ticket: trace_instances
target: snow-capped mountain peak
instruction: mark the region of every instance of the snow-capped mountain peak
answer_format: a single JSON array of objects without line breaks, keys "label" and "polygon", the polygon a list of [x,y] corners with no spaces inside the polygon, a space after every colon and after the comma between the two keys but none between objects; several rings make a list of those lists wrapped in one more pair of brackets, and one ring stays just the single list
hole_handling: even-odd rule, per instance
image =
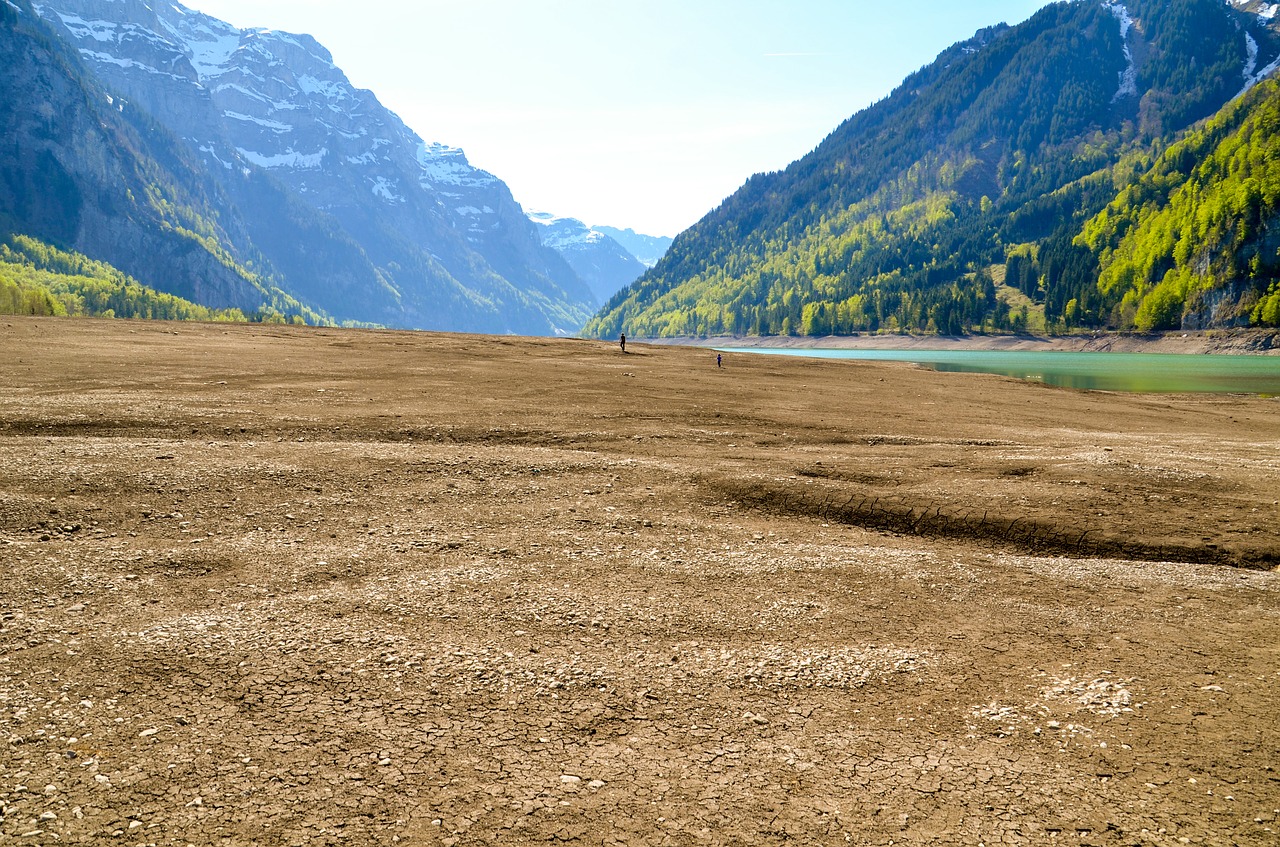
[{"label": "snow-capped mountain peak", "polygon": [[[266,171],[320,213],[334,216],[374,259],[425,273],[442,261],[458,279],[472,279],[480,289],[470,300],[490,304],[520,299],[519,308],[539,310],[544,303],[577,300],[581,305],[557,311],[544,331],[573,332],[588,315],[591,294],[557,254],[544,245],[501,179],[471,166],[460,149],[423,140],[369,91],[354,87],[326,49],[310,36],[269,29],[242,29],[174,3],[139,0],[42,0],[37,12],[72,45],[109,90],[119,91],[189,144],[212,170],[249,177],[258,169]],[[516,293],[528,287],[537,291],[529,300]],[[424,253],[410,260],[404,251]]]},{"label": "snow-capped mountain peak", "polygon": [[540,235],[543,244],[561,251],[581,246],[587,246],[599,244],[609,236],[588,227],[581,221],[573,218],[560,217],[547,212],[535,211],[527,211],[528,218],[541,227]]},{"label": "snow-capped mountain peak", "polygon": [[588,284],[599,303],[604,304],[618,291],[642,275],[647,267],[609,235],[587,226],[582,221],[545,212],[534,211],[527,213],[530,220],[537,224],[542,243],[560,253],[577,274]]}]

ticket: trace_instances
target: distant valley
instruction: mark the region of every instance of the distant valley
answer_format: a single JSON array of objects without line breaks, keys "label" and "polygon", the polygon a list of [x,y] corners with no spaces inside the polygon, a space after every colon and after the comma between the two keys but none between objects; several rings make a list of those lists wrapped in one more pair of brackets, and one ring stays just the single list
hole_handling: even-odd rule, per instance
[{"label": "distant valley", "polygon": [[[125,0],[21,0],[0,5],[0,48],[11,59],[0,72],[8,150],[20,151],[0,161],[0,225],[10,240],[0,266],[1,301],[31,306],[52,299],[73,311],[94,312],[73,291],[83,278],[116,292],[117,314],[147,315],[148,309],[130,306],[143,288],[201,307],[261,319],[536,335],[574,335],[603,301],[645,269],[618,247],[635,272],[588,282],[570,265],[583,259],[581,248],[563,252],[543,243],[543,228],[530,221],[500,178],[471,166],[461,150],[422,139],[367,91],[354,88],[323,47],[308,36],[268,30],[243,30],[175,4]],[[103,271],[92,277],[66,273],[66,260]],[[41,288],[38,276],[63,279]]]}]

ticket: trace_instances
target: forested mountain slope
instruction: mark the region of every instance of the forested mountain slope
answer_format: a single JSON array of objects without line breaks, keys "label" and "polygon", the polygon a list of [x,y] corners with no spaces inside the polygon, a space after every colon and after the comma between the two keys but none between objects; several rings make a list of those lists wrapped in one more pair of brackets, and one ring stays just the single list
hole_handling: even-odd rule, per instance
[{"label": "forested mountain slope", "polygon": [[947,50],[882,101],[852,117],[810,154],[782,172],[758,176],[682,236],[654,269],[614,298],[585,330],[596,335],[822,334],[885,330],[954,333],[1020,328],[1000,289],[1003,276],[1042,303],[1051,326],[1133,326],[1150,285],[1121,305],[1126,294],[1114,285],[1105,290],[1079,272],[1094,260],[1091,248],[1075,239],[1126,185],[1141,179],[1168,145],[1273,69],[1280,46],[1267,18],[1217,0],[1132,0],[1126,4],[1083,0],[1051,4],[1017,27],[993,27]]},{"label": "forested mountain slope", "polygon": [[1075,245],[1087,248],[1097,260],[1099,289],[1110,301],[1119,298],[1117,321],[1141,329],[1199,328],[1254,324],[1280,327],[1280,165],[1280,82],[1270,79],[1227,107],[1220,115],[1169,149],[1143,177],[1123,190],[1105,210],[1088,223]]},{"label": "forested mountain slope", "polygon": [[179,297],[152,289],[105,263],[92,260],[82,255],[57,249],[25,236],[11,236],[7,243],[0,243],[0,314],[7,315],[130,318],[187,321],[218,321],[239,322],[257,321],[285,322],[282,314],[247,313],[239,309],[214,309],[196,304]]}]

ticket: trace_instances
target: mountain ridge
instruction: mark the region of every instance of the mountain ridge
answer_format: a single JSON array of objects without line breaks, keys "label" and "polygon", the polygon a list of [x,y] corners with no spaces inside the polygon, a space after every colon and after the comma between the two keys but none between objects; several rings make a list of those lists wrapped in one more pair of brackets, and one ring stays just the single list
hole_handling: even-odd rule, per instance
[{"label": "mountain ridge", "polygon": [[224,196],[223,215],[245,221],[242,242],[261,252],[263,263],[287,287],[338,316],[392,326],[536,334],[573,334],[595,307],[590,292],[559,254],[542,246],[535,230],[500,179],[470,166],[461,150],[422,140],[370,92],[355,88],[313,37],[263,29],[240,29],[177,4],[124,0],[45,0],[36,8],[106,86],[143,109],[201,158]]},{"label": "mountain ridge", "polygon": [[1071,243],[1087,221],[1113,201],[1116,191],[1192,125],[1215,114],[1280,58],[1273,22],[1218,0],[1132,0],[1126,3],[1081,0],[1048,5],[1017,27],[994,26],[952,46],[878,102],[845,121],[813,151],[782,171],[757,175],[676,241],[659,265],[608,303],[583,332],[595,336],[817,335],[872,331],[941,332],[1018,331],[1026,317],[1011,310],[991,269],[1017,270],[1016,250],[1045,253],[1035,276],[1024,281],[1057,327],[1103,327],[1125,317],[1107,295],[1059,286],[1058,270],[1079,259]]},{"label": "mountain ridge", "polygon": [[647,267],[651,268],[659,262],[671,245],[673,238],[668,236],[655,236],[639,233],[631,228],[620,229],[615,227],[600,225],[596,225],[591,228],[610,236]]},{"label": "mountain ridge", "polygon": [[618,291],[635,280],[646,270],[646,266],[619,242],[599,229],[590,227],[577,219],[558,216],[545,212],[530,211],[527,216],[539,226],[542,243],[560,253],[579,276],[590,287],[598,305],[605,303]]}]

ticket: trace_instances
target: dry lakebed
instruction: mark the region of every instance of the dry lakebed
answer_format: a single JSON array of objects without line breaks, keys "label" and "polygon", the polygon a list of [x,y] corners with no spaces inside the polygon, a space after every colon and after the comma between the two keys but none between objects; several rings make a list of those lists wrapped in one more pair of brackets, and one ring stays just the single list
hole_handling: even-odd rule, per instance
[{"label": "dry lakebed", "polygon": [[728,356],[721,370],[708,350],[596,342],[305,328],[3,318],[0,331],[0,843],[8,845],[705,845],[1280,844],[1280,400],[1254,396],[1129,395],[1056,389],[992,376],[942,374],[907,365]]}]

